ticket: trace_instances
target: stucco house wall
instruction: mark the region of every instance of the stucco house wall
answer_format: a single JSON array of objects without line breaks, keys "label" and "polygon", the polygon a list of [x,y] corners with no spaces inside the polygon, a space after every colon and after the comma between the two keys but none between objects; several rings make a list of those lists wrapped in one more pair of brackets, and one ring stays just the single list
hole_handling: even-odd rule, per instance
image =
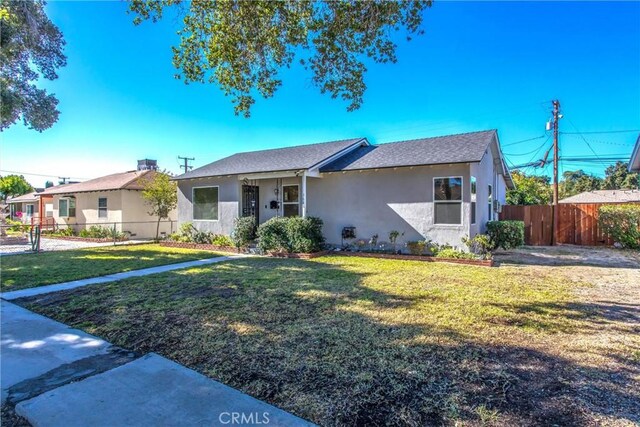
[{"label": "stucco house wall", "polygon": [[[307,184],[308,190],[308,214],[322,218],[324,222],[324,233],[328,243],[340,245],[342,228],[346,226],[355,226],[357,239],[369,239],[375,234],[379,234],[379,241],[388,241],[388,235],[393,229],[405,234],[398,238],[398,243],[415,240],[430,239],[441,244],[447,243],[462,248],[461,237],[469,234],[470,205],[469,172],[469,164],[457,164],[399,168],[368,171],[355,171],[324,174],[321,179],[309,179]],[[435,177],[453,177],[458,175],[463,179],[462,225],[434,224],[433,181]]]}]

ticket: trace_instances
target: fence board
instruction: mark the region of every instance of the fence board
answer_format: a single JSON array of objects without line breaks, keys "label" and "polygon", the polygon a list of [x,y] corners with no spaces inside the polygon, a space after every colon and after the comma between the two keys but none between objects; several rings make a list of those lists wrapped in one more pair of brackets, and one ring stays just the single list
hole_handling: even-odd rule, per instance
[{"label": "fence board", "polygon": [[[594,246],[603,245],[612,245],[614,241],[598,226],[598,209],[605,203],[577,204],[561,203],[558,207],[558,229],[556,233],[558,243]],[[525,244],[530,245],[551,245],[552,239],[553,207],[548,205],[505,205],[500,216],[500,220],[517,220],[525,222]]]}]

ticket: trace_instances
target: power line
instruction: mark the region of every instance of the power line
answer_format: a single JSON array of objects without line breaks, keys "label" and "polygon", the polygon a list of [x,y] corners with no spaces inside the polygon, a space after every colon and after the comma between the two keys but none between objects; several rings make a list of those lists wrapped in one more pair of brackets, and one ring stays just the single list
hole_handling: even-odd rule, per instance
[{"label": "power line", "polygon": [[576,126],[571,123],[574,128],[576,128],[577,132],[560,132],[561,134],[574,135],[595,134],[610,134],[623,133],[640,132],[640,129],[617,130],[609,131],[597,131],[581,132],[577,130]]},{"label": "power line", "polygon": [[[28,172],[24,172],[5,170],[0,170],[0,172],[8,173],[12,174],[27,175],[43,177],[50,178],[58,178],[61,176],[58,174],[44,174]],[[66,177],[69,179],[74,178],[72,179],[85,180],[89,179],[91,178],[70,177]]]},{"label": "power line", "polygon": [[542,135],[540,136],[523,140],[507,144],[501,146],[504,147],[502,148],[506,147],[519,144],[522,143],[540,139],[544,138],[547,135]]}]

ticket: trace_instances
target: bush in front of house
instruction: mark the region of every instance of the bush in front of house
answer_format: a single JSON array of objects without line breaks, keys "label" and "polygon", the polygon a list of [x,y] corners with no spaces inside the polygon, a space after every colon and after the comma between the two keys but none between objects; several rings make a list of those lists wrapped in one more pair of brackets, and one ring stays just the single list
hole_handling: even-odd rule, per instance
[{"label": "bush in front of house", "polygon": [[235,244],[231,237],[206,231],[201,231],[195,228],[191,222],[186,222],[181,224],[178,232],[168,236],[169,240],[177,242],[186,243],[207,244],[224,247],[233,247]]},{"label": "bush in front of house", "polygon": [[640,249],[640,205],[604,205],[599,208],[598,217],[599,224],[603,231],[609,235],[613,240],[621,245],[625,248]]},{"label": "bush in front of house", "polygon": [[454,248],[446,248],[436,252],[435,255],[436,258],[459,259],[477,259],[478,257],[477,255],[469,252],[465,252]]},{"label": "bush in front of house", "polygon": [[524,233],[524,222],[522,221],[504,220],[506,221],[491,221],[487,222],[487,232],[494,248],[501,248],[505,250],[516,248],[525,244]]},{"label": "bush in front of house", "polygon": [[407,248],[409,251],[411,255],[422,255],[427,245],[427,241],[410,241],[406,243]]},{"label": "bush in front of house", "polygon": [[313,217],[277,217],[271,219],[259,226],[257,231],[258,243],[258,248],[265,252],[309,253],[320,251],[324,242],[324,238],[322,234],[322,227],[323,223],[321,219]]},{"label": "bush in front of house", "polygon": [[252,216],[245,217],[236,218],[234,225],[234,229],[232,235],[233,242],[235,246],[239,248],[248,246],[248,244],[256,238],[256,219]]},{"label": "bush in front of house", "polygon": [[[126,237],[125,234],[117,231],[114,228],[97,226],[93,225],[87,229],[83,229],[79,232],[79,236],[85,238],[108,239],[122,240]],[[68,231],[62,234],[67,236]],[[72,230],[70,227],[65,230]]]},{"label": "bush in front of house", "polygon": [[462,241],[468,248],[470,253],[475,255],[481,259],[492,259],[492,251],[494,248],[494,243],[488,235],[484,234],[478,234],[471,238],[463,237]]}]

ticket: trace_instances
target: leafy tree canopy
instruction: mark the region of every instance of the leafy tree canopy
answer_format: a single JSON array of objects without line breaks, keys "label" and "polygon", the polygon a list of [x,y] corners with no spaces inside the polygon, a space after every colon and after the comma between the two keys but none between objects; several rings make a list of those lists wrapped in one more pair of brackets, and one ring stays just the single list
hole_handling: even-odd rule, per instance
[{"label": "leafy tree canopy", "polygon": [[312,82],[322,92],[349,102],[348,111],[356,110],[361,106],[365,90],[364,75],[367,70],[363,60],[368,59],[378,63],[396,62],[396,45],[392,39],[393,33],[405,29],[409,41],[412,34],[421,34],[422,12],[431,5],[431,0],[401,1],[320,1],[302,0],[260,1],[225,0],[184,2],[180,0],[132,0],[129,11],[136,15],[134,23],[138,24],[145,20],[158,21],[166,8],[181,5],[184,16],[179,45],[173,48],[173,64],[179,71],[178,78],[183,78],[185,82],[216,82],[227,96],[231,96],[236,113],[248,117],[257,94],[269,99],[282,83],[278,76],[281,68],[290,67],[297,54],[303,67],[312,72]]},{"label": "leafy tree canopy", "polygon": [[527,175],[519,171],[513,171],[512,175],[516,188],[513,190],[508,190],[506,196],[506,203],[512,205],[540,205],[549,204],[552,200],[552,190],[550,184],[550,178],[546,176]]},{"label": "leafy tree canopy", "polygon": [[7,197],[13,197],[18,196],[29,193],[34,191],[33,187],[26,181],[22,175],[8,175],[0,178],[0,194],[5,201]]},{"label": "leafy tree canopy", "polygon": [[58,120],[59,112],[57,108],[58,101],[53,94],[49,94],[46,90],[37,88],[34,82],[41,76],[52,81],[58,77],[56,70],[66,64],[66,58],[63,52],[64,42],[62,34],[56,26],[49,20],[44,11],[45,0],[0,0],[0,95],[1,99],[0,112],[1,117],[0,130],[6,129],[21,118],[25,125],[40,132],[50,127]]},{"label": "leafy tree canopy", "polygon": [[603,181],[602,179],[596,176],[585,173],[582,169],[575,171],[565,171],[559,184],[559,195],[560,199],[568,197],[584,192],[601,189]]},{"label": "leafy tree canopy", "polygon": [[640,179],[638,173],[632,173],[628,171],[628,163],[619,161],[614,165],[609,166],[605,171],[605,178],[601,189],[633,189],[640,188]]}]

